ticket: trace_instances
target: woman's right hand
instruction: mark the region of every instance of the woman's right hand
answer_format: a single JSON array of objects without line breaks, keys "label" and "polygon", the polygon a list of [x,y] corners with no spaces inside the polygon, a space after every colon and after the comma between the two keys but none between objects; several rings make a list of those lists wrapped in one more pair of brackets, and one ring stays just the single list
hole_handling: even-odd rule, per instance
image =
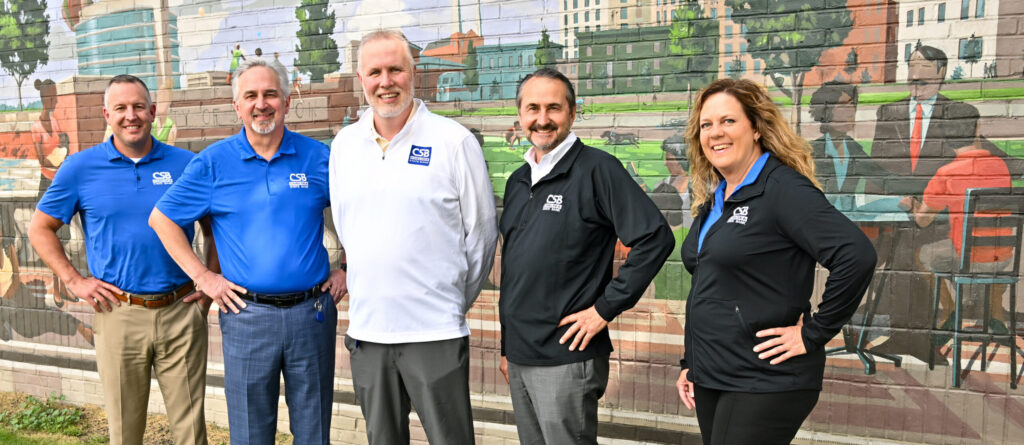
[{"label": "woman's right hand", "polygon": [[681,400],[688,409],[693,410],[695,407],[695,401],[692,382],[687,379],[688,369],[681,370],[681,372],[676,384],[679,394]]}]

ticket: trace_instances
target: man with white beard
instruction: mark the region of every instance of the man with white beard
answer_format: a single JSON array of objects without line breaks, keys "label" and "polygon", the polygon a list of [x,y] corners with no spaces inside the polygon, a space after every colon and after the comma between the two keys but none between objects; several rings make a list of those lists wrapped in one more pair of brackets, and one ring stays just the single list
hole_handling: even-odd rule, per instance
[{"label": "man with white beard", "polygon": [[348,261],[349,323],[345,344],[350,353],[354,389],[363,411],[369,444],[409,444],[409,413],[412,402],[431,444],[474,444],[474,437],[468,385],[469,330],[465,315],[477,297],[493,261],[497,230],[492,189],[481,149],[475,137],[457,122],[431,113],[421,101],[413,98],[414,63],[407,39],[398,31],[375,31],[362,37],[357,74],[370,107],[358,122],[341,130],[333,141],[330,160],[330,188],[333,217]]}]

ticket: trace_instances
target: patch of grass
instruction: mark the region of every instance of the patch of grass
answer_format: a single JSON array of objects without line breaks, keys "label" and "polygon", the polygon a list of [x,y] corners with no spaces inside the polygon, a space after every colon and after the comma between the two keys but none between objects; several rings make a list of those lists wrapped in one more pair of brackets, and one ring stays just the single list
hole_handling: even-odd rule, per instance
[{"label": "patch of grass", "polygon": [[44,400],[29,395],[19,406],[17,411],[0,413],[0,423],[15,432],[23,430],[43,432],[73,436],[80,436],[84,432],[80,426],[83,420],[82,411],[78,408],[64,403],[65,397],[53,392]]}]

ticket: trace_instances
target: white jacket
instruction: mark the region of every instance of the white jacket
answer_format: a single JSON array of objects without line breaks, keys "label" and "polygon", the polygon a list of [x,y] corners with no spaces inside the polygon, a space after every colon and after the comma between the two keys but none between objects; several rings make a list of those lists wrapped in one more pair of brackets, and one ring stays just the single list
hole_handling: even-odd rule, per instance
[{"label": "white jacket", "polygon": [[464,316],[478,295],[485,277],[491,270],[497,238],[496,212],[491,184],[482,151],[474,135],[456,121],[430,113],[421,101],[415,100],[416,111],[383,153],[374,139],[372,109],[366,111],[358,122],[342,129],[332,143],[330,159],[330,194],[333,217],[348,262],[349,320],[348,335],[358,340],[387,344],[435,341],[461,337],[470,333]]}]

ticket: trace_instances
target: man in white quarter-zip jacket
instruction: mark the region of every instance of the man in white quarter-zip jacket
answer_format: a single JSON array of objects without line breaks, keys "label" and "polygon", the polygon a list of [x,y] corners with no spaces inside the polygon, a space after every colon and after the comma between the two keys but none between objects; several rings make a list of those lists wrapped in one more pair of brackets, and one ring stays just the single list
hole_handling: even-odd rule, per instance
[{"label": "man in white quarter-zip jacket", "polygon": [[370,444],[409,444],[409,416],[411,400],[431,444],[473,444],[474,438],[468,384],[468,327],[465,315],[479,294],[483,280],[491,268],[497,237],[496,214],[491,184],[482,151],[475,137],[457,122],[431,113],[422,102],[413,98],[414,64],[407,39],[398,31],[375,31],[361,38],[357,74],[370,107],[358,122],[341,130],[332,143],[330,161],[330,191],[333,216],[347,259],[347,282],[350,295],[349,322],[345,343],[350,353],[354,388],[367,424],[367,433]]}]

